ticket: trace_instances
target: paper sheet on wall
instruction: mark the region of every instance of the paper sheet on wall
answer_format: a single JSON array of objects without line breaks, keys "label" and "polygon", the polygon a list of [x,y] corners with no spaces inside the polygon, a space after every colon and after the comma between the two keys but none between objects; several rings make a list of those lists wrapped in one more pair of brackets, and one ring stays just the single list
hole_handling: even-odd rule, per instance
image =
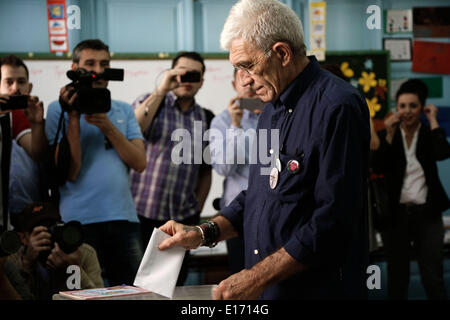
[{"label": "paper sheet on wall", "polygon": [[326,2],[311,2],[310,5],[310,51],[308,51],[308,55],[312,54],[315,55],[318,61],[325,61],[326,39]]},{"label": "paper sheet on wall", "polygon": [[158,249],[159,244],[170,236],[160,230],[155,228],[153,232],[140,265],[134,282],[134,286],[140,287],[167,297],[171,299],[173,295],[176,284],[183,260],[186,251],[184,247],[179,246],[175,246],[169,249],[162,251]]}]

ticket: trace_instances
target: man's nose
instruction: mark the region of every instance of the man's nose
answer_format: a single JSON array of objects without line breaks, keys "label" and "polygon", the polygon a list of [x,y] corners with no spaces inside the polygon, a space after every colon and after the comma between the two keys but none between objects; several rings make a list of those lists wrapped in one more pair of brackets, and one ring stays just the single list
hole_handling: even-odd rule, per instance
[{"label": "man's nose", "polygon": [[16,81],[14,81],[10,88],[11,88],[11,95],[16,95],[21,94],[20,92],[20,88],[18,82]]},{"label": "man's nose", "polygon": [[243,86],[247,86],[250,85],[253,81],[252,77],[244,71],[242,70],[238,70],[238,74],[240,78],[242,87]]}]

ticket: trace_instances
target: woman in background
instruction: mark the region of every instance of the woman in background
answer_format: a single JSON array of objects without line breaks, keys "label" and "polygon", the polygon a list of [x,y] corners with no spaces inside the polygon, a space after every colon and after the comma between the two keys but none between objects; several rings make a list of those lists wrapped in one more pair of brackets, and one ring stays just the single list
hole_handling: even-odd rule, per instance
[{"label": "woman in background", "polygon": [[[384,120],[386,129],[380,132],[380,145],[374,155],[375,170],[385,175],[390,207],[389,219],[383,239],[388,265],[388,290],[390,299],[407,299],[410,273],[409,269],[410,253],[414,252],[418,263],[421,277],[428,299],[447,299],[443,278],[443,248],[444,230],[442,218],[442,212],[449,208],[449,199],[439,179],[436,161],[450,158],[450,147],[443,129],[439,125],[436,119],[437,109],[433,104],[425,105],[427,94],[427,87],[421,80],[412,79],[402,84],[396,95],[396,113]],[[426,115],[429,125],[419,119],[423,111]]]}]

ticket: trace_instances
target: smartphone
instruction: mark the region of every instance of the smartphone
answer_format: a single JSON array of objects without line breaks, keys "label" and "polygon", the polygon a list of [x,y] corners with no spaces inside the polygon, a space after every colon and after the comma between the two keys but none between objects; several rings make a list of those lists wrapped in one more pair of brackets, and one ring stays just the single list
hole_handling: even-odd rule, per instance
[{"label": "smartphone", "polygon": [[8,101],[6,102],[8,103],[0,103],[0,110],[3,111],[10,110],[23,109],[27,108],[28,104],[28,96],[26,95],[13,95],[15,96],[10,96]]},{"label": "smartphone", "polygon": [[259,99],[251,98],[241,98],[238,100],[240,108],[245,109],[246,109],[253,112],[256,109],[262,110],[264,107],[265,103]]},{"label": "smartphone", "polygon": [[188,71],[188,72],[180,77],[182,83],[185,82],[200,82],[201,78],[201,76],[200,72],[196,71]]}]

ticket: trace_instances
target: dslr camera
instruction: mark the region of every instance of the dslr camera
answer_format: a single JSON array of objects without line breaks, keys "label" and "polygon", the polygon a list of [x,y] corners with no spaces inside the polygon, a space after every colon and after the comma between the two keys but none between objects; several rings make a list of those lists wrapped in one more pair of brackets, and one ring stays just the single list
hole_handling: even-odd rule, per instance
[{"label": "dslr camera", "polygon": [[106,68],[103,73],[99,74],[95,72],[86,70],[82,68],[75,70],[69,70],[66,74],[68,78],[73,81],[68,85],[75,89],[74,93],[78,93],[78,96],[71,107],[60,98],[60,104],[64,111],[70,112],[70,111],[75,110],[81,113],[89,114],[100,113],[105,113],[109,111],[111,107],[111,98],[110,91],[105,88],[93,88],[92,85],[94,81],[101,80],[123,81],[124,75],[124,70],[120,69]]},{"label": "dslr camera", "polygon": [[[45,225],[47,228],[51,236],[51,243],[50,247],[54,248],[55,241],[64,253],[68,254],[72,253],[77,250],[79,246],[83,243],[82,230],[81,223],[77,221],[70,221],[66,223],[62,222],[54,222],[50,224],[37,224],[40,225]],[[51,251],[45,251],[40,254],[39,258],[42,263],[45,263]]]}]

